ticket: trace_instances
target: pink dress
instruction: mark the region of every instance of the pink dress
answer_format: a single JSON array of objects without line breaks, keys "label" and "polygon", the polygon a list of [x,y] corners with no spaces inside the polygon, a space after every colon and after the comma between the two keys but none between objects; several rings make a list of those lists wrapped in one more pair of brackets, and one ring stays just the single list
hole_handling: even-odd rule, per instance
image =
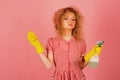
[{"label": "pink dress", "polygon": [[76,39],[72,37],[69,41],[67,41],[64,39],[58,36],[57,36],[53,38],[49,38],[47,44],[46,49],[48,54],[49,50],[51,52],[53,52],[54,58],[54,63],[55,69],[53,74],[51,80],[86,80],[85,77],[85,76],[81,69],[80,68],[80,57],[85,55],[86,48],[86,44],[84,40],[79,41],[79,42],[75,40]]}]

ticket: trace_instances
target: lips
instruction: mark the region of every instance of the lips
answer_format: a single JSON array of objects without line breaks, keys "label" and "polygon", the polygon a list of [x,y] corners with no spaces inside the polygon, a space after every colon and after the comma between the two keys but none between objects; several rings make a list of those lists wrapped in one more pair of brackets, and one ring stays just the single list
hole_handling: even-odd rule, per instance
[{"label": "lips", "polygon": [[67,24],[70,26],[72,26],[72,24]]}]

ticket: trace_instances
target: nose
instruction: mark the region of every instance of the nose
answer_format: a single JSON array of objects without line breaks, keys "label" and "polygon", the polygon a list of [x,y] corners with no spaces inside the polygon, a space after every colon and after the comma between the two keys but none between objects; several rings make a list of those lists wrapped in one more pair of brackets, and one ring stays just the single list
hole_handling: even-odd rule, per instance
[{"label": "nose", "polygon": [[72,19],[69,19],[68,22],[71,23],[73,22]]}]

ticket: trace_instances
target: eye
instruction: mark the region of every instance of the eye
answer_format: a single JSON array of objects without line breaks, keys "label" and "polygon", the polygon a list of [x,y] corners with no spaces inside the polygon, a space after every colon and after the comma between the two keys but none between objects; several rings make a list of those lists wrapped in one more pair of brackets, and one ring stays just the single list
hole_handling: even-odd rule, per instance
[{"label": "eye", "polygon": [[68,20],[68,18],[64,18],[64,20]]},{"label": "eye", "polygon": [[76,21],[76,19],[72,19],[72,21]]}]

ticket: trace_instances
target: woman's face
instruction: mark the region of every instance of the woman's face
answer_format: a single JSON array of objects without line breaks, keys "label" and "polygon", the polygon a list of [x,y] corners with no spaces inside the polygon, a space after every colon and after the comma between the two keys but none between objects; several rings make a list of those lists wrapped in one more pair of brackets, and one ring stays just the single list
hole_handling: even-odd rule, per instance
[{"label": "woman's face", "polygon": [[62,18],[62,25],[63,29],[67,30],[71,30],[74,29],[76,22],[76,18],[75,14],[71,12],[69,12],[65,13],[65,14]]}]

